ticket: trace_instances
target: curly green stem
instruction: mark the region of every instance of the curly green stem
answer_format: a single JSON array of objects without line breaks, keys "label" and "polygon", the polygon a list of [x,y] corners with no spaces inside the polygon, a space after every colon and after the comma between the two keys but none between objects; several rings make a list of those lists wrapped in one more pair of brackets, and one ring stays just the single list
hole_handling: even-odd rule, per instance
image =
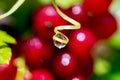
[{"label": "curly green stem", "polygon": [[[55,34],[53,37],[53,40],[66,44],[69,42],[69,38],[68,40],[67,36],[66,36],[62,33],[58,31],[63,30],[69,30],[80,29],[81,25],[81,24],[68,16],[61,11],[58,7],[55,1],[56,0],[52,0],[52,3],[56,10],[59,15],[65,20],[72,24],[73,25],[66,25],[56,26],[54,30]],[[57,34],[61,34],[65,39],[62,39],[56,36]],[[54,42],[54,44],[55,44],[55,43]]]}]

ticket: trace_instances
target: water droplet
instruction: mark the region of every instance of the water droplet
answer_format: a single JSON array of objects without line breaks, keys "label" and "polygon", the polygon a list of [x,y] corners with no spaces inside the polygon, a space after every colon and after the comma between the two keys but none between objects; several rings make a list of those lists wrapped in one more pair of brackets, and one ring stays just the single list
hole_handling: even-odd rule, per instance
[{"label": "water droplet", "polygon": [[55,46],[60,49],[65,47],[68,42],[68,39],[64,34],[60,33],[56,33],[54,36],[53,41]]}]

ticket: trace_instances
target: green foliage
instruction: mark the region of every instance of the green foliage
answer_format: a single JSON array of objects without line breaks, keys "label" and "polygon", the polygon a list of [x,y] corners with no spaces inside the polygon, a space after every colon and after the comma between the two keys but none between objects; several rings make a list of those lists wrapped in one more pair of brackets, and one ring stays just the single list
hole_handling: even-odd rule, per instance
[{"label": "green foliage", "polygon": [[110,73],[108,80],[120,80],[120,72],[115,72],[111,74]]},{"label": "green foliage", "polygon": [[0,64],[8,64],[11,58],[12,53],[11,52],[11,48],[6,44],[8,43],[15,44],[16,42],[14,38],[9,35],[4,31],[0,30]]},{"label": "green foliage", "polygon": [[5,32],[5,31],[0,30],[0,42],[11,43],[12,44],[16,43],[16,40]]},{"label": "green foliage", "polygon": [[38,0],[38,2],[40,2],[42,4],[50,4],[51,2],[51,0]]},{"label": "green foliage", "polygon": [[64,0],[66,1],[62,0],[56,0],[56,3],[61,7],[65,9],[69,8],[70,7],[75,4],[81,3],[83,0]]},{"label": "green foliage", "polygon": [[94,73],[99,76],[104,75],[110,72],[111,66],[109,62],[103,59],[96,59],[94,66]]},{"label": "green foliage", "polygon": [[114,47],[112,48],[120,49],[120,43],[119,45],[120,41],[120,31],[116,32],[110,39],[109,42],[110,46]]}]

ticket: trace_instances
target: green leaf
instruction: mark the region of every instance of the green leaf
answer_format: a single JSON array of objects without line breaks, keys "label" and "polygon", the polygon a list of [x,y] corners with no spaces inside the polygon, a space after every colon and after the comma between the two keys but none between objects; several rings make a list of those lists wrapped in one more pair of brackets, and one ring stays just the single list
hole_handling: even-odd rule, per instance
[{"label": "green leaf", "polygon": [[7,44],[8,43],[15,44],[16,42],[16,40],[11,36],[4,31],[0,30],[0,64],[9,64],[9,62],[11,58],[12,54],[11,49]]},{"label": "green leaf", "polygon": [[8,43],[15,44],[16,42],[16,41],[13,37],[9,35],[4,31],[0,30],[0,41],[2,41],[6,43]]},{"label": "green leaf", "polygon": [[7,44],[3,42],[0,41],[0,64],[9,64],[10,58],[11,60],[12,53],[11,52],[11,48],[7,46]]},{"label": "green leaf", "polygon": [[7,44],[1,41],[0,42],[0,47],[4,45],[8,45]]}]

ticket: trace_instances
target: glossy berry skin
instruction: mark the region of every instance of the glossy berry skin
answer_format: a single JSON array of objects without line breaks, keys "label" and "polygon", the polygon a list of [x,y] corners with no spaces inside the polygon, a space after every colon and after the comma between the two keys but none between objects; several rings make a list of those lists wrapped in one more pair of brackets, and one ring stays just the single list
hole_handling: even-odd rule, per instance
[{"label": "glossy berry skin", "polygon": [[34,70],[32,73],[32,78],[29,80],[55,80],[54,77],[51,72],[45,69],[36,69],[38,70]]},{"label": "glossy berry skin", "polygon": [[77,63],[79,64],[79,67],[80,73],[84,75],[85,76],[90,76],[92,74],[93,66],[93,62],[94,64],[93,59],[90,52],[96,41],[95,37],[94,36],[90,30],[85,28],[81,28],[81,29],[75,31],[71,34],[69,43],[68,43],[67,47],[68,49],[75,58]]},{"label": "glossy berry skin", "polygon": [[69,50],[72,52],[70,54],[74,56],[72,57],[74,57],[76,62],[79,67],[78,68],[78,73],[85,77],[88,77],[92,75],[93,73],[93,67],[94,61],[92,56],[90,52],[91,51],[89,51],[85,53],[77,52]]},{"label": "glossy berry skin", "polygon": [[82,54],[78,53],[74,54],[76,58],[77,62],[79,65],[79,73],[84,76],[86,77],[90,77],[93,73],[93,69],[94,61],[92,55],[91,56],[90,52],[89,52],[85,54]]},{"label": "glossy berry skin", "polygon": [[45,43],[42,39],[37,36],[31,36],[33,37],[29,37],[27,40],[23,41],[22,45],[21,46],[21,51],[23,52],[21,52],[25,58],[26,60],[27,66],[28,64],[30,68],[43,67],[47,66],[52,56],[52,49],[49,44]]},{"label": "glossy berry skin", "polygon": [[79,29],[72,32],[70,36],[70,40],[67,46],[69,49],[70,50],[72,50],[79,53],[80,52],[81,53],[85,53],[89,51],[94,45],[96,41],[95,37],[91,31],[89,29],[85,28],[83,28],[83,27]]},{"label": "glossy berry skin", "polygon": [[73,56],[68,53],[70,52],[66,52],[62,51],[64,52],[59,53],[59,55],[57,55],[53,61],[53,70],[56,75],[61,78],[64,78],[69,77],[74,74],[76,73],[78,67],[76,62]]},{"label": "glossy berry skin", "polygon": [[111,5],[112,0],[84,0],[84,3],[83,3],[85,7],[86,7],[89,12],[91,12],[91,13],[96,15],[97,14],[102,14],[106,13],[109,9],[110,3]]},{"label": "glossy berry skin", "polygon": [[73,76],[65,80],[86,80],[88,79],[80,75],[73,75]]},{"label": "glossy berry skin", "polygon": [[1,65],[0,63],[0,80],[15,80],[16,72],[17,72],[17,68],[14,64],[14,60],[12,58],[10,62],[10,63],[5,65]]},{"label": "glossy berry skin", "polygon": [[33,20],[32,18],[33,26],[34,30],[41,36],[48,40],[51,40],[53,35],[56,34],[54,32],[54,28],[57,26],[67,24],[68,22],[61,18],[63,17],[59,16],[59,15],[56,11],[54,7],[51,5],[47,5],[42,7],[41,7],[37,9],[33,15]]},{"label": "glossy berry skin", "polygon": [[94,33],[97,37],[99,39],[106,39],[110,37],[117,29],[117,23],[115,18],[109,13],[109,12],[105,14],[100,16],[94,16],[92,20],[91,18],[90,24],[90,28]]},{"label": "glossy berry skin", "polygon": [[74,19],[82,24],[85,23],[88,18],[86,7],[85,9],[84,6],[80,4],[77,4],[68,9],[64,11],[66,14],[67,15],[73,19]]}]

